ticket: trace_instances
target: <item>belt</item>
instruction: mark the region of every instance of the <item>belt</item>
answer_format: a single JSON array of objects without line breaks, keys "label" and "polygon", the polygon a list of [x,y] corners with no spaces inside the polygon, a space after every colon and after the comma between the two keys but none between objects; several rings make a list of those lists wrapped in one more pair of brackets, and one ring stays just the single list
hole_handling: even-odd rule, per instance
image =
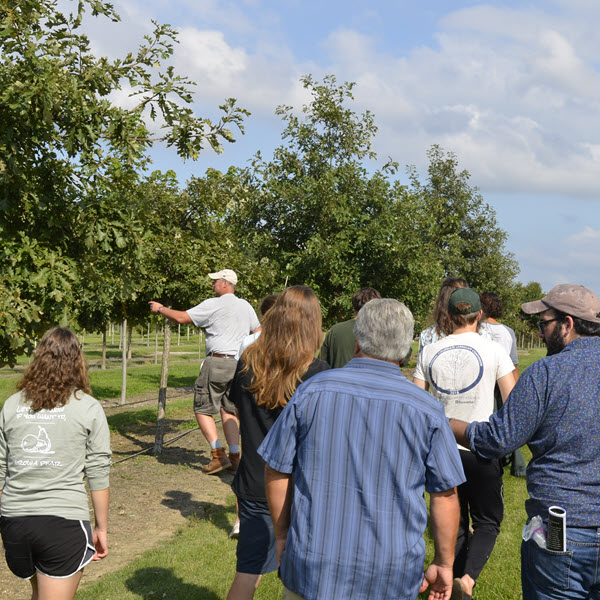
[{"label": "belt", "polygon": [[224,358],[228,358],[235,359],[235,355],[225,354],[223,353],[211,352],[210,351],[209,356],[213,357]]}]

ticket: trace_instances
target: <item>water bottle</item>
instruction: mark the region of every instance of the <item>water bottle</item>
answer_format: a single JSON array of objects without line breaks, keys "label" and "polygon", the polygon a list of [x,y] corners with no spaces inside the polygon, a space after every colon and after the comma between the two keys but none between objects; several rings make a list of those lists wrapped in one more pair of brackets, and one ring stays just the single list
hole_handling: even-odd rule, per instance
[{"label": "water bottle", "polygon": [[532,539],[541,548],[546,548],[546,536],[543,523],[541,516],[536,515],[527,522],[524,526],[522,536],[525,541]]}]

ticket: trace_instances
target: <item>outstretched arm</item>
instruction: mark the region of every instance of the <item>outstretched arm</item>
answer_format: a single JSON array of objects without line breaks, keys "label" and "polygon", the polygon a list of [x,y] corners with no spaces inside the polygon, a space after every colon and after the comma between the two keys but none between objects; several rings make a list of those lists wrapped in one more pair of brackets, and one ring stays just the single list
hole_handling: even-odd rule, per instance
[{"label": "outstretched arm", "polygon": [[192,320],[187,311],[180,311],[165,307],[161,303],[154,301],[149,302],[151,312],[154,314],[160,313],[162,315],[166,318],[176,323],[181,324],[193,324]]},{"label": "outstretched arm", "polygon": [[456,487],[442,492],[432,493],[430,497],[430,511],[432,532],[434,539],[435,555],[433,561],[426,570],[420,590],[420,594],[430,586],[428,600],[449,600],[452,591],[454,554],[459,521],[459,505]]}]

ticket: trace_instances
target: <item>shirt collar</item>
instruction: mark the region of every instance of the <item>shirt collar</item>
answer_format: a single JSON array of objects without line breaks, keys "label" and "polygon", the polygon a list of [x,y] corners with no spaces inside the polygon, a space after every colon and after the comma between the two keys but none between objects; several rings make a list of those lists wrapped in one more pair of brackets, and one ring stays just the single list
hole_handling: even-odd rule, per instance
[{"label": "shirt collar", "polygon": [[348,362],[344,367],[349,367],[363,369],[377,369],[397,374],[402,375],[400,367],[389,362],[373,358],[355,357]]}]

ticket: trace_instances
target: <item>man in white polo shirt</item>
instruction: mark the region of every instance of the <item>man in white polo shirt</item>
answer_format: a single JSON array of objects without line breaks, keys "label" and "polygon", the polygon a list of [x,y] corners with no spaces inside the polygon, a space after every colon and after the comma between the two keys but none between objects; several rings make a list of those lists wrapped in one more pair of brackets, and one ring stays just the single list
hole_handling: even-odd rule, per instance
[{"label": "man in white polo shirt", "polygon": [[[203,470],[208,474],[215,474],[228,467],[235,472],[239,463],[239,428],[235,412],[235,406],[229,401],[229,389],[236,370],[237,361],[235,357],[242,340],[249,334],[260,330],[260,324],[253,308],[248,302],[235,296],[235,287],[237,283],[237,274],[228,268],[208,275],[213,281],[212,286],[216,297],[207,299],[191,309],[181,311],[170,309],[155,301],[149,301],[151,313],[159,313],[169,320],[181,324],[192,324],[205,330],[206,338],[206,356],[195,384],[194,411],[199,427],[211,447],[212,460]],[[229,457],[220,443],[213,414],[221,414],[225,437],[229,448]]]}]

